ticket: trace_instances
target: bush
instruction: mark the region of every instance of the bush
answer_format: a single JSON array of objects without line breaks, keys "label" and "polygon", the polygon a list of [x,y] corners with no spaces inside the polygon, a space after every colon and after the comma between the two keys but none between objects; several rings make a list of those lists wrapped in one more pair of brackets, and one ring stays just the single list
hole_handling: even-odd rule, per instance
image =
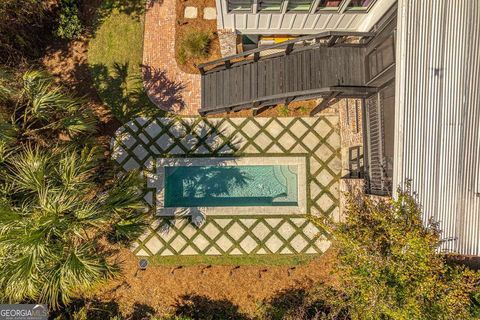
[{"label": "bush", "polygon": [[407,187],[406,191],[399,190],[398,199],[377,201],[367,197],[350,200],[345,221],[334,226],[333,233],[339,252],[339,271],[342,275],[342,289],[344,293],[344,306],[348,306],[352,319],[468,319],[473,318],[469,311],[471,303],[470,297],[474,292],[479,279],[478,274],[463,267],[447,265],[445,254],[438,253],[441,232],[433,221],[424,226],[421,210]]},{"label": "bush", "polygon": [[0,64],[4,64],[18,68],[18,65],[22,60],[30,58],[38,58],[42,52],[41,48],[47,43],[51,33],[50,23],[53,15],[49,9],[48,1],[36,0],[0,0]]},{"label": "bush", "polygon": [[338,283],[326,284],[319,284],[305,293],[299,294],[284,293],[268,302],[263,307],[262,319],[293,319],[297,320],[324,319],[400,320],[409,319],[478,319],[479,312],[478,303],[480,299],[478,294],[479,274],[462,266],[448,264],[445,255],[437,251],[441,242],[440,231],[433,222],[425,226],[421,217],[421,210],[408,190],[399,192],[398,199],[376,200],[364,196],[350,199],[344,221],[339,223],[319,223],[325,228],[330,230],[338,261],[336,272]]},{"label": "bush", "polygon": [[81,34],[83,30],[83,25],[79,17],[79,11],[78,6],[76,0],[62,0],[61,9],[58,20],[59,25],[56,31],[56,34],[59,38],[71,40],[78,38]]},{"label": "bush", "polygon": [[192,30],[186,34],[184,38],[181,40],[180,45],[178,51],[178,59],[181,64],[185,64],[189,58],[206,58],[209,53],[210,45],[212,38],[212,33],[205,31]]}]

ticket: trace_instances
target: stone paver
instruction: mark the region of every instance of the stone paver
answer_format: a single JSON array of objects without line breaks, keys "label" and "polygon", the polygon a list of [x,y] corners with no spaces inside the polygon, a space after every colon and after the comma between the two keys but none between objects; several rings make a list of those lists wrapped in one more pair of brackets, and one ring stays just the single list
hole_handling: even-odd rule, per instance
[{"label": "stone paver", "polygon": [[[306,179],[307,214],[319,216],[338,216],[339,190],[339,180],[341,176],[340,145],[338,125],[338,115],[324,115],[319,117],[301,118],[224,118],[220,119],[198,118],[138,118],[126,124],[117,131],[116,137],[112,142],[112,157],[125,169],[141,168],[146,171],[146,175],[156,172],[154,159],[174,157],[176,153],[183,157],[194,155],[205,157],[227,156],[232,157],[257,157],[265,159],[284,156],[305,157],[307,170]],[[325,251],[330,244],[325,238],[317,239],[314,225],[303,215],[283,215],[278,217],[257,215],[243,216],[233,214],[228,216],[206,216],[202,225],[194,226],[188,218],[164,218],[153,223],[150,229],[131,249],[138,255],[176,255],[199,254],[217,255],[221,254],[316,253]],[[147,192],[151,195],[145,197],[155,210],[155,204],[162,196],[153,180],[148,182]],[[177,227],[184,219],[187,226]],[[238,226],[231,228],[234,223]]]},{"label": "stone paver", "polygon": [[152,101],[164,110],[184,115],[198,115],[197,111],[200,107],[201,91],[200,75],[194,74],[188,74],[182,71],[178,66],[175,59],[175,26],[176,22],[175,7],[176,0],[169,0],[157,1],[151,0],[147,2],[147,10],[145,16],[145,23],[143,57],[144,71],[143,77],[146,91]]},{"label": "stone paver", "polygon": [[203,18],[206,20],[215,20],[216,18],[216,8],[214,7],[205,7],[203,11]]},{"label": "stone paver", "polygon": [[198,14],[198,9],[196,7],[188,6],[186,6],[184,12],[184,17],[187,19],[193,19],[197,18]]},{"label": "stone paver", "polygon": [[199,254],[212,255],[243,254],[287,254],[310,253],[322,253],[327,250],[330,244],[322,230],[307,219],[301,218],[294,220],[287,216],[283,216],[276,218],[265,218],[245,219],[241,217],[207,217],[206,222],[198,228],[193,226],[188,219],[160,219],[141,237],[137,241],[132,248],[137,255],[191,255]]}]

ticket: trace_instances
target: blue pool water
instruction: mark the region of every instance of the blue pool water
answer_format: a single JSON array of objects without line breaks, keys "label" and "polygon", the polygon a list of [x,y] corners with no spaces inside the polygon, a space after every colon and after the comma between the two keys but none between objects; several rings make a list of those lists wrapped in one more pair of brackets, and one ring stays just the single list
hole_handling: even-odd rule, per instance
[{"label": "blue pool water", "polygon": [[165,188],[164,207],[207,207],[230,206],[297,206],[298,189],[297,166],[286,166],[262,165],[260,166],[187,166],[165,167]]}]

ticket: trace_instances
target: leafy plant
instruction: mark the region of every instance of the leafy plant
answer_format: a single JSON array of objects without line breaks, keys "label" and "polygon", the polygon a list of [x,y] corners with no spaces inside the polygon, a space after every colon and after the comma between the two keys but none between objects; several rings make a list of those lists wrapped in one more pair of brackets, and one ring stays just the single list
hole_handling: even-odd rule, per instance
[{"label": "leafy plant", "polygon": [[143,195],[137,172],[128,173],[97,184],[99,154],[96,148],[84,148],[79,151],[71,147],[54,148],[50,150],[27,146],[23,151],[7,158],[1,169],[3,173],[0,178],[0,284],[1,300],[16,303],[27,300],[47,303],[51,308],[56,309],[70,302],[73,297],[92,288],[99,282],[115,273],[116,266],[106,260],[107,254],[99,243],[103,235],[125,242],[137,236],[145,226]]},{"label": "leafy plant", "polygon": [[279,107],[278,114],[283,117],[287,117],[289,115],[289,111],[288,106],[284,105],[282,105]]},{"label": "leafy plant", "polygon": [[[81,135],[94,132],[96,122],[91,112],[86,108],[83,100],[72,96],[59,87],[48,74],[40,71],[28,71],[19,79],[9,79],[4,75],[0,80],[0,103],[5,106],[6,111],[0,118],[0,127],[4,128],[0,137],[4,142],[7,135],[23,141],[32,140],[46,144],[51,144],[50,140],[57,141],[61,135],[66,135],[70,140]],[[5,114],[9,114],[9,120]]]},{"label": "leafy plant", "polygon": [[300,111],[300,113],[305,114],[307,114],[308,110],[307,106],[303,105],[299,107],[298,106],[298,111]]},{"label": "leafy plant", "polygon": [[305,292],[296,293],[288,292],[282,293],[262,306],[262,319],[293,319],[297,320],[322,319],[402,320],[411,319],[478,319],[478,286],[480,278],[479,274],[462,266],[448,264],[445,255],[437,251],[441,243],[440,232],[434,222],[424,226],[421,216],[421,211],[408,189],[399,191],[397,199],[373,199],[366,196],[350,197],[343,222],[316,222],[330,231],[338,262],[336,271],[337,281],[327,284],[319,284]]},{"label": "leafy plant", "polygon": [[24,61],[25,58],[37,58],[41,53],[40,47],[42,47],[50,35],[50,29],[49,31],[51,16],[49,1],[33,0],[1,0],[0,5],[0,64],[5,64],[18,68],[20,62]]},{"label": "leafy plant", "polygon": [[190,30],[184,37],[181,41],[179,46],[178,53],[178,60],[182,65],[186,63],[188,59],[193,58],[203,58],[208,57],[212,36],[211,32],[204,31],[200,30]]},{"label": "leafy plant", "polygon": [[71,40],[78,38],[81,34],[84,28],[79,16],[79,12],[78,5],[76,0],[62,0],[61,3],[60,12],[58,20],[58,26],[56,32],[56,34],[59,38]]},{"label": "leafy plant", "polygon": [[352,319],[470,319],[470,296],[475,289],[479,279],[479,275],[463,267],[447,265],[445,256],[438,251],[441,240],[437,224],[432,221],[427,225],[423,224],[421,210],[411,195],[407,185],[406,191],[399,190],[397,199],[378,200],[365,197],[358,199],[350,198],[345,221],[334,225],[332,229],[335,243],[339,250],[339,270],[345,299],[334,299],[342,302],[348,309]]}]

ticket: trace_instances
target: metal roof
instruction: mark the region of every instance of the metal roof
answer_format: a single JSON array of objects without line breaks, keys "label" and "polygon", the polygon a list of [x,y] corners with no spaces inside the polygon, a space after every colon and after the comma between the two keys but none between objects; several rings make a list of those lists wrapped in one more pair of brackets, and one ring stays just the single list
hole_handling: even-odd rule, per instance
[{"label": "metal roof", "polygon": [[474,0],[398,0],[398,11],[396,85],[396,121],[394,176],[394,185],[400,185],[407,179],[412,179],[412,188],[423,208],[425,222],[430,216],[438,221],[443,232],[443,238],[453,239],[443,244],[443,249],[463,254],[480,255],[480,1]]}]

